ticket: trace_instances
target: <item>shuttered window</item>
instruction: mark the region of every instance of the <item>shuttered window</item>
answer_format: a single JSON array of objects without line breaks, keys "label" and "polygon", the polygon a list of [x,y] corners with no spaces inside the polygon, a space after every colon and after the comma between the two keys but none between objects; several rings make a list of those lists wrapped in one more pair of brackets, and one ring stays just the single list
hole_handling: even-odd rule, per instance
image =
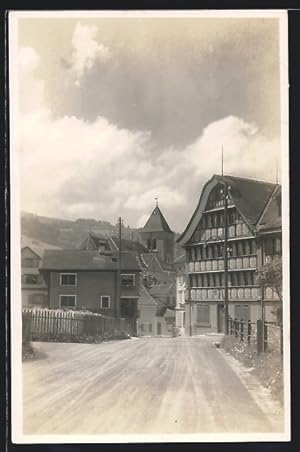
[{"label": "shuttered window", "polygon": [[210,325],[210,316],[209,305],[197,305],[196,308],[196,318],[197,324],[202,325]]}]

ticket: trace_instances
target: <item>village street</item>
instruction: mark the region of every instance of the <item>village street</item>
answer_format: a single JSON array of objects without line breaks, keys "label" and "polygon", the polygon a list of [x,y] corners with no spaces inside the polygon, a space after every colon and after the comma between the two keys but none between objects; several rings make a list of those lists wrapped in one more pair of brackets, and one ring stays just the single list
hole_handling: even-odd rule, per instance
[{"label": "village street", "polygon": [[34,343],[39,350],[46,353],[46,358],[23,363],[24,434],[71,434],[122,433],[198,433],[221,432],[273,432],[282,430],[280,407],[275,403],[246,370],[237,365],[232,358],[214,346],[214,342],[221,338],[216,336],[200,336],[202,337],[152,338],[135,339],[94,344]]}]

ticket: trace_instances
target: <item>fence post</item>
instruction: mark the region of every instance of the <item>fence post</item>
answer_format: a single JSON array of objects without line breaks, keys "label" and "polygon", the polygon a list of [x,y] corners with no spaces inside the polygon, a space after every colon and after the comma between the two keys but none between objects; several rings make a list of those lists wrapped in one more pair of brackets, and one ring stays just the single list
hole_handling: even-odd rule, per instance
[{"label": "fence post", "polygon": [[259,319],[258,321],[257,319],[257,352],[258,354],[262,352],[263,350],[263,320]]},{"label": "fence post", "polygon": [[234,336],[237,337],[238,335],[237,324],[237,320],[235,317],[234,322]]},{"label": "fence post", "polygon": [[249,345],[251,341],[251,320],[248,320],[247,329],[247,341]]},{"label": "fence post", "polygon": [[31,338],[31,334],[32,316],[32,312],[28,311],[29,312],[23,312],[22,317],[22,343],[25,344],[30,342]]},{"label": "fence post", "polygon": [[232,319],[233,318],[229,317],[229,327],[230,335],[232,335],[232,329],[233,331],[232,324]]},{"label": "fence post", "polygon": [[244,324],[242,319],[240,322],[240,341],[243,341],[244,339]]},{"label": "fence post", "polygon": [[268,328],[266,323],[264,321],[264,328],[263,341],[264,345],[263,348],[264,352],[266,352],[268,347]]}]

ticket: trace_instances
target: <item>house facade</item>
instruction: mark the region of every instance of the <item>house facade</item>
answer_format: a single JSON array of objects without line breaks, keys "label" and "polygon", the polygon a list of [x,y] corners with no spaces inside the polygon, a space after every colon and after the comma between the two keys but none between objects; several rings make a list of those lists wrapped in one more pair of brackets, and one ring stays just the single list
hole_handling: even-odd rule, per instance
[{"label": "house facade", "polygon": [[39,270],[42,260],[42,253],[34,250],[30,246],[26,246],[21,249],[21,285],[22,303],[22,307],[46,307],[48,302],[48,289],[45,281]]},{"label": "house facade", "polygon": [[145,286],[141,285],[140,292],[140,297],[138,301],[137,335],[142,336],[173,336],[175,332],[174,328],[175,326],[175,311],[166,306],[165,304],[153,297]]},{"label": "house facade", "polygon": [[139,296],[140,270],[135,253],[123,252],[121,258],[120,291],[120,302],[118,298],[118,253],[102,254],[97,251],[81,250],[46,250],[40,270],[48,286],[48,302],[50,308],[75,309],[89,310],[93,312],[97,312],[110,317],[124,317],[131,320],[134,330],[136,329],[137,303]]},{"label": "house facade", "polygon": [[204,187],[197,207],[187,227],[178,240],[179,244],[185,248],[187,258],[187,300],[185,307],[186,333],[194,336],[204,331],[223,332],[225,327],[224,284],[225,280],[224,265],[224,220],[225,204],[224,200],[225,186],[227,187],[227,221],[228,243],[227,253],[228,259],[228,315],[233,318],[255,321],[264,315],[267,321],[274,321],[274,308],[278,302],[276,295],[270,288],[263,293],[256,280],[256,272],[267,260],[281,255],[281,190],[279,185],[259,181],[228,176],[213,176]]}]

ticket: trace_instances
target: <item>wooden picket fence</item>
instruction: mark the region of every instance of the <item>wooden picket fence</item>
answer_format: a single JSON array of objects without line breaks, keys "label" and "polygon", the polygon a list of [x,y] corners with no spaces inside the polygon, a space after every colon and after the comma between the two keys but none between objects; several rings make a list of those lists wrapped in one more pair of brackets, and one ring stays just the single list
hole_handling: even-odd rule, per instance
[{"label": "wooden picket fence", "polygon": [[247,341],[248,345],[253,345],[256,347],[257,353],[267,352],[268,350],[277,351],[283,354],[283,332],[282,325],[279,326],[272,323],[261,320],[260,319],[255,322],[229,318],[229,334],[239,338],[240,341]]},{"label": "wooden picket fence", "polygon": [[108,317],[98,314],[73,311],[52,310],[42,309],[23,309],[22,313],[23,329],[22,334],[24,343],[30,340],[49,340],[54,339],[58,341],[61,339],[68,339],[83,337],[91,337],[125,333],[132,336],[132,326],[129,320],[124,318],[114,318]]}]

